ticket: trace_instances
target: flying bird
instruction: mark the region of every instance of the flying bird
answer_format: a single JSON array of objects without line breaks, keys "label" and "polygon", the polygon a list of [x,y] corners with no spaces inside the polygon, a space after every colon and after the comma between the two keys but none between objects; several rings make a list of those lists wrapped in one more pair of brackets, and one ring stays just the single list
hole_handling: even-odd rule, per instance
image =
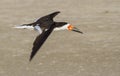
[{"label": "flying bird", "polygon": [[14,28],[18,28],[31,29],[31,28],[37,30],[39,33],[39,35],[38,35],[33,43],[33,46],[32,51],[30,56],[30,60],[29,58],[30,62],[41,47],[48,37],[52,32],[54,29],[54,31],[61,30],[69,30],[83,34],[82,33],[84,32],[82,32],[77,28],[70,24],[66,22],[56,22],[52,19],[59,13],[61,12],[59,11],[55,11],[57,12],[54,12],[45,16],[44,16],[40,18],[36,21],[32,23],[20,25],[21,26],[17,26]]}]

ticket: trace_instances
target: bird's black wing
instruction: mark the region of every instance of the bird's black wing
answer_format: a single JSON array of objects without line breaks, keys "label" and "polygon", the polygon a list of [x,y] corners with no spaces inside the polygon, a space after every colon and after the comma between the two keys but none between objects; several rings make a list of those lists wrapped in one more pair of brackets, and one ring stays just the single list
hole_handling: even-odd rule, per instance
[{"label": "bird's black wing", "polygon": [[39,19],[36,20],[36,23],[43,23],[41,22],[52,20],[53,22],[53,19],[56,15],[60,13],[60,11],[57,11],[52,13],[39,18]]},{"label": "bird's black wing", "polygon": [[51,26],[47,31],[43,30],[42,34],[38,35],[33,44],[32,53],[31,51],[30,61],[31,61],[33,57],[34,57],[37,52],[41,47],[46,40],[53,30],[54,28],[54,24],[52,25]]}]

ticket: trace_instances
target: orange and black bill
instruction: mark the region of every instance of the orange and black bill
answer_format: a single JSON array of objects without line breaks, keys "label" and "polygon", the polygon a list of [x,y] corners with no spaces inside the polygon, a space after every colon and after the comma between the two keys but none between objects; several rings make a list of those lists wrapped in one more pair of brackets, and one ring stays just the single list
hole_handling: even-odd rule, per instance
[{"label": "orange and black bill", "polygon": [[75,26],[72,30],[72,31],[77,32],[82,34],[84,33],[77,28]]}]

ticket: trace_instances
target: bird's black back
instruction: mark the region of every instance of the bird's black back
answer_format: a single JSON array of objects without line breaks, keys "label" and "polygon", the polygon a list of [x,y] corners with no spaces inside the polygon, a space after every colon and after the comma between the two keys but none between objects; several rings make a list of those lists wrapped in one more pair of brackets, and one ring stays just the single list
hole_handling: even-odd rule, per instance
[{"label": "bird's black back", "polygon": [[55,27],[59,27],[63,26],[67,24],[67,22],[55,22]]},{"label": "bird's black back", "polygon": [[23,24],[23,27],[25,25],[29,26],[33,26],[33,27],[37,25],[44,29],[44,28],[48,28],[47,29],[51,27],[48,25],[53,25],[54,23],[53,18],[59,13],[61,12],[59,11],[55,11],[57,12],[54,12],[45,16],[44,16],[40,18],[35,22],[27,24]]},{"label": "bird's black back", "polygon": [[44,29],[45,28],[49,29],[51,27],[48,25],[53,25],[54,23],[53,18],[59,13],[61,12],[57,11],[55,12],[54,12],[45,16],[44,16],[40,18],[35,22],[33,23],[34,25],[32,26],[36,26],[38,23],[40,27]]}]

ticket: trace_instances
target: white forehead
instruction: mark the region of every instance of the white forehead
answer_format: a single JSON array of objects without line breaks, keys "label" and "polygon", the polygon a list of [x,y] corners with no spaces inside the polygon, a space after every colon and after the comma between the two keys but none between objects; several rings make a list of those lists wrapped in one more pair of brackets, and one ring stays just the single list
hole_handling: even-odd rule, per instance
[{"label": "white forehead", "polygon": [[71,24],[66,24],[61,27],[57,27],[54,29],[55,31],[60,30],[65,30],[69,28],[67,27]]}]

